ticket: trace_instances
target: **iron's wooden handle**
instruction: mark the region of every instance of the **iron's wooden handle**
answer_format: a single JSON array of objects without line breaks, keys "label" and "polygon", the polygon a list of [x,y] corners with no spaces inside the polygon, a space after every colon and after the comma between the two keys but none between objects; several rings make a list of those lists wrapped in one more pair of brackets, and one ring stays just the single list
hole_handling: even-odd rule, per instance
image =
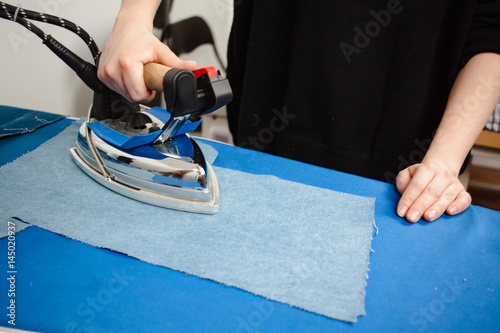
[{"label": "iron's wooden handle", "polygon": [[165,75],[171,68],[167,66],[161,64],[155,63],[148,63],[144,65],[144,78],[147,88],[154,91],[163,92],[163,80]]}]

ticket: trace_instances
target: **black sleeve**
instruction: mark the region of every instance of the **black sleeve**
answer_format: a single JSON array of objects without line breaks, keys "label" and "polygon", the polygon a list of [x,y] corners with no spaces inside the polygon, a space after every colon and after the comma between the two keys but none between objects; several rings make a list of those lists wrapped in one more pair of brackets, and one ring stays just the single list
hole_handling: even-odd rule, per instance
[{"label": "black sleeve", "polygon": [[500,0],[478,0],[473,16],[471,20],[468,33],[462,53],[462,65],[465,65],[474,55],[485,52],[500,53]]},{"label": "black sleeve", "polygon": [[227,105],[227,113],[229,129],[235,140],[238,136],[239,110],[241,102],[241,98],[243,93],[243,83],[245,76],[245,71],[247,59],[247,52],[250,35],[250,28],[252,23],[253,5],[253,0],[235,0],[234,3],[233,21],[230,35],[228,43],[227,60],[228,58],[227,71],[227,78],[230,82],[233,93],[233,97],[232,102]]}]

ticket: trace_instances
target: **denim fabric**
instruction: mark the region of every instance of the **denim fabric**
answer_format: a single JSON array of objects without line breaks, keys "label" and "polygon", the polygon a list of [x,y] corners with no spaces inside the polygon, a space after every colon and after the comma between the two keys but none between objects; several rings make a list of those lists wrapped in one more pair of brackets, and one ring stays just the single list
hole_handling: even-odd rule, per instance
[{"label": "denim fabric", "polygon": [[33,111],[19,108],[0,105],[0,138],[8,136],[30,132],[38,128],[63,118],[61,115],[37,111]]},{"label": "denim fabric", "polygon": [[[364,305],[366,282],[373,228],[375,199],[352,195],[283,180],[273,176],[251,174],[229,169],[214,167],[219,182],[221,196],[220,211],[214,215],[203,215],[160,208],[126,198],[98,184],[81,171],[71,159],[69,150],[75,143],[80,121],[31,152],[0,168],[2,182],[0,220],[7,221],[12,217],[82,242],[126,254],[149,263],[167,267],[248,291],[260,296],[343,321],[356,322],[357,316],[365,314]],[[213,150],[206,155],[214,156]]]}]

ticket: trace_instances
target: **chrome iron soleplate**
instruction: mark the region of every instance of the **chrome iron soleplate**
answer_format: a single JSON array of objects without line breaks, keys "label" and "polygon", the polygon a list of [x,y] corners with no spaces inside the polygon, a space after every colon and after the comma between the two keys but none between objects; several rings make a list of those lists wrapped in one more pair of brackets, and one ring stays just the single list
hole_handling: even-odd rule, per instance
[{"label": "chrome iron soleplate", "polygon": [[139,186],[131,185],[126,182],[120,180],[120,176],[115,174],[115,179],[109,179],[103,176],[102,172],[89,163],[81,153],[77,147],[72,147],[70,151],[75,162],[86,174],[102,185],[120,194],[142,202],[162,207],[196,213],[213,214],[217,213],[219,206],[219,188],[216,176],[211,166],[207,162],[206,167],[208,182],[207,190],[211,195],[211,200],[204,201],[193,199],[192,195],[188,190],[186,197],[179,196],[179,187],[171,187],[177,195],[169,195],[170,185],[164,185],[162,189],[166,192],[161,193],[149,190]]}]

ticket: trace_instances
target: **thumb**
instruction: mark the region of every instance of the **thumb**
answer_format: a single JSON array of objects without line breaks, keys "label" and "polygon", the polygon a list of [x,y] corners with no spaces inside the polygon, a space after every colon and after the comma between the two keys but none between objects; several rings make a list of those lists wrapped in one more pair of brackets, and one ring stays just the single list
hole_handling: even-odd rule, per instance
[{"label": "thumb", "polygon": [[190,70],[192,71],[196,69],[197,65],[196,61],[186,61],[181,59],[166,45],[160,42],[157,47],[156,51],[157,57],[157,62],[164,65],[174,68],[178,68],[183,69]]},{"label": "thumb", "polygon": [[407,187],[411,181],[412,177],[412,175],[410,171],[410,167],[409,167],[405,169],[401,171],[400,171],[396,178],[396,186],[400,194],[403,194]]}]

